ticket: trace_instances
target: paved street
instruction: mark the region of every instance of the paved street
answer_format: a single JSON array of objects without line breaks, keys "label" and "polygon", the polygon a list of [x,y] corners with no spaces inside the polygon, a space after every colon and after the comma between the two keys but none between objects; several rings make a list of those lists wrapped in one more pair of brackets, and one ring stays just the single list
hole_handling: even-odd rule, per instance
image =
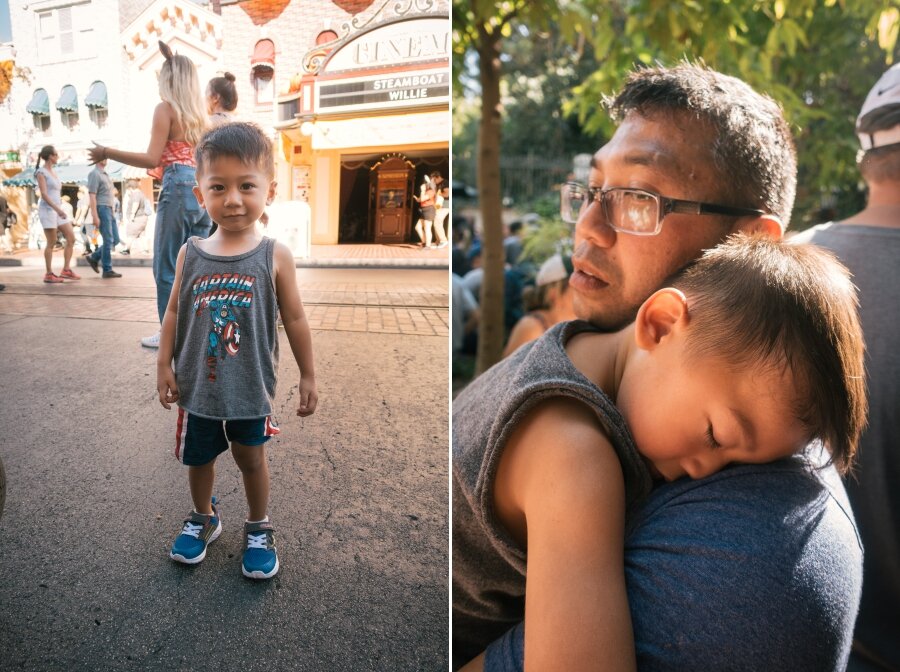
[{"label": "paved street", "polygon": [[283,433],[267,445],[272,482],[271,509],[283,569],[271,582],[253,582],[241,576],[240,555],[245,503],[238,470],[228,455],[219,460],[216,490],[225,529],[202,564],[192,569],[170,561],[165,553],[190,506],[185,469],[172,457],[175,411],[164,411],[155,398],[155,353],[137,344],[156,327],[154,290],[149,268],[122,268],[125,278],[105,281],[81,266],[82,281],[61,286],[43,285],[39,266],[0,267],[0,343],[0,380],[2,387],[0,450],[9,484],[0,528],[0,670],[445,670],[448,666],[448,308],[447,271],[298,269],[299,286],[312,323],[320,398],[318,413],[304,420],[293,415],[297,374],[283,335],[277,413]]}]

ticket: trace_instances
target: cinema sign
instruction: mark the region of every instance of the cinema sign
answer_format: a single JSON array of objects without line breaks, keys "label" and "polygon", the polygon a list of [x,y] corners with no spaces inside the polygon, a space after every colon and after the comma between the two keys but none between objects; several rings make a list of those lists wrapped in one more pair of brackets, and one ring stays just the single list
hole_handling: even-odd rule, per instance
[{"label": "cinema sign", "polygon": [[340,47],[323,63],[316,79],[316,105],[320,113],[333,113],[403,107],[448,105],[450,95],[449,60],[451,47],[449,21],[446,17],[415,17],[381,25],[363,32]]}]

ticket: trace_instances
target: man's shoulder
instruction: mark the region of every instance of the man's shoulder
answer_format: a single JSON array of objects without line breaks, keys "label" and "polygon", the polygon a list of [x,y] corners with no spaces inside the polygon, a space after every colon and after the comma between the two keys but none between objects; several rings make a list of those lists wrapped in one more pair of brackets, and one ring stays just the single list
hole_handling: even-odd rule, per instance
[{"label": "man's shoulder", "polygon": [[[700,481],[681,481],[658,488],[630,522],[626,545],[626,571],[640,666],[658,670],[701,669],[742,669],[840,670],[846,664],[862,582],[862,550],[854,520],[836,471],[831,467],[815,469],[798,458],[767,465],[740,465]],[[672,631],[684,634],[658,659],[659,642],[670,642]]]}]

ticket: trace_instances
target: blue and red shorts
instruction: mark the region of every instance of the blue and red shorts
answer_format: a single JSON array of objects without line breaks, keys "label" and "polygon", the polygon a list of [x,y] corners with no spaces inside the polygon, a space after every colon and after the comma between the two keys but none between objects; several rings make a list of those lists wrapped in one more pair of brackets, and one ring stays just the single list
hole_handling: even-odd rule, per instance
[{"label": "blue and red shorts", "polygon": [[200,417],[179,408],[178,413],[175,454],[176,459],[184,464],[192,466],[202,466],[212,461],[220,454],[228,449],[231,441],[247,446],[255,446],[265,444],[270,437],[281,433],[273,416],[236,420],[216,420]]}]

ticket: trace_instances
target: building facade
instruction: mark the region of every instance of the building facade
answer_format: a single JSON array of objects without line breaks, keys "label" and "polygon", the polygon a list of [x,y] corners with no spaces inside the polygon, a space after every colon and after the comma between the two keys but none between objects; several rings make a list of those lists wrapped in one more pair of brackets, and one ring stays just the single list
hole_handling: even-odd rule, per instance
[{"label": "building facade", "polygon": [[427,174],[438,171],[449,183],[450,91],[450,8],[448,0],[301,0],[292,2],[255,0],[222,0],[224,69],[236,74],[239,93],[238,115],[273,129],[278,151],[277,172],[280,199],[308,203],[312,244],[321,244],[410,241],[418,210],[413,197]]}]

